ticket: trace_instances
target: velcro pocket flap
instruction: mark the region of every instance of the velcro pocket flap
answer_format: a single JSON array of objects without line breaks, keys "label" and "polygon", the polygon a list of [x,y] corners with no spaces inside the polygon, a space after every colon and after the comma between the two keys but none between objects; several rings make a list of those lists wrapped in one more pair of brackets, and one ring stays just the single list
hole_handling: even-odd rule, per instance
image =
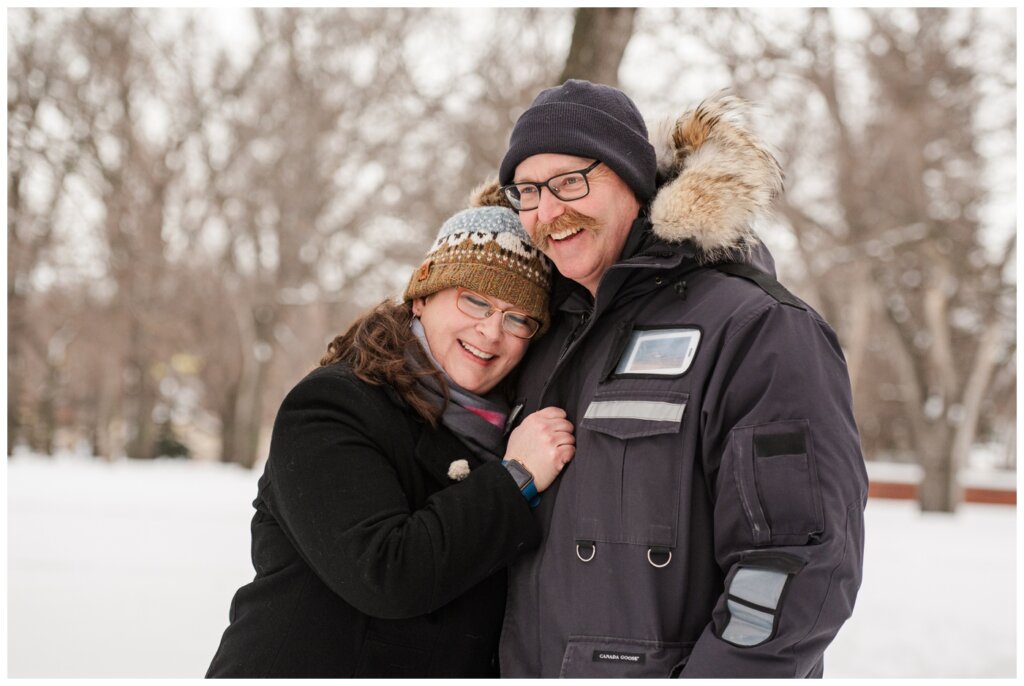
[{"label": "velcro pocket flap", "polygon": [[580,426],[621,439],[630,439],[668,433],[677,433],[680,428],[689,394],[674,391],[658,390],[627,390],[610,389],[596,392],[585,412]]}]

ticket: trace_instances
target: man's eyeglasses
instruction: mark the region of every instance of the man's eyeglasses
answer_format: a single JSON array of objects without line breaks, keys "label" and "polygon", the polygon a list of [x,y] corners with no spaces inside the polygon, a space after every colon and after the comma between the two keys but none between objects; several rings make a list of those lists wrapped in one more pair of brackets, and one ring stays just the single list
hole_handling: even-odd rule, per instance
[{"label": "man's eyeglasses", "polygon": [[512,184],[500,188],[513,206],[518,211],[527,211],[535,209],[539,206],[541,189],[546,187],[557,199],[564,201],[571,201],[583,198],[589,193],[589,183],[586,176],[601,162],[596,161],[584,169],[563,173],[552,177],[542,183],[528,182]]},{"label": "man's eyeglasses", "polygon": [[505,332],[522,339],[528,339],[535,335],[541,325],[537,320],[520,311],[509,309],[503,310],[497,306],[486,297],[468,289],[460,287],[457,290],[457,308],[465,314],[476,319],[486,319],[496,312],[500,312],[502,316],[502,327]]}]

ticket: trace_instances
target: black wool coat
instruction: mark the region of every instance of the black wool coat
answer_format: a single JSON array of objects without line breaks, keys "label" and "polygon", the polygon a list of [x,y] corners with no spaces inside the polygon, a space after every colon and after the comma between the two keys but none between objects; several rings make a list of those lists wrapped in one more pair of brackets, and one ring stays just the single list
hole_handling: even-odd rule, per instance
[{"label": "black wool coat", "polygon": [[[446,428],[431,430],[387,388],[364,384],[344,365],[332,365],[314,370],[289,393],[277,414],[268,462],[259,484],[251,530],[255,580],[239,589],[232,600],[227,628],[206,677],[497,677],[496,651],[506,596],[506,565],[521,552],[536,545],[540,536],[530,508],[509,473],[497,461],[482,463]],[[446,475],[451,461],[466,458],[472,470],[463,481],[454,482]]]}]

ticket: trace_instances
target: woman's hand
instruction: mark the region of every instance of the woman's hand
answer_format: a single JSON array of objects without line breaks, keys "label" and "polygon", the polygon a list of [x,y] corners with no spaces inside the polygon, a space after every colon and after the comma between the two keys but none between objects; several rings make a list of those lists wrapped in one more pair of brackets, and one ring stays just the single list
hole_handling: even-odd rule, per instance
[{"label": "woman's hand", "polygon": [[566,418],[565,411],[557,407],[546,407],[531,414],[510,434],[505,455],[506,460],[515,459],[524,465],[534,476],[534,483],[538,492],[542,492],[548,488],[568,462],[573,458],[575,451],[574,427]]}]

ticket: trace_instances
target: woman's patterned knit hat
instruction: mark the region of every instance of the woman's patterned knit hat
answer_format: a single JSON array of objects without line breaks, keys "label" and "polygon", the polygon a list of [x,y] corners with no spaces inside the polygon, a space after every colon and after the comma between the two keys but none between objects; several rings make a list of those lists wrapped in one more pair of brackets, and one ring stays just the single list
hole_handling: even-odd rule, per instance
[{"label": "woman's patterned knit hat", "polygon": [[506,207],[484,206],[464,210],[449,218],[442,226],[424,261],[412,276],[404,295],[406,302],[430,295],[446,288],[459,286],[508,302],[541,322],[538,337],[546,331],[550,323],[548,304],[551,281],[551,267],[544,255],[533,246],[515,211]]}]

